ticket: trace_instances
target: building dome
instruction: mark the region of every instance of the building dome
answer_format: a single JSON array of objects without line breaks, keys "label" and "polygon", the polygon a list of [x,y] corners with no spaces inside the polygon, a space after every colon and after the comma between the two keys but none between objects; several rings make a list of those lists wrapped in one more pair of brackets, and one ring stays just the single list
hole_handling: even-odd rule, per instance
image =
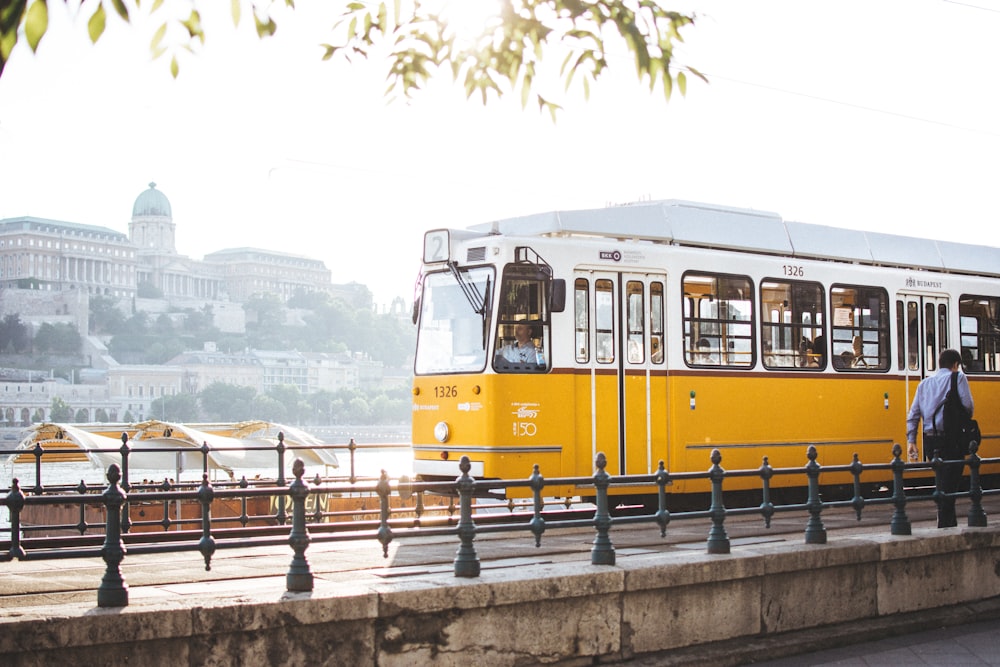
[{"label": "building dome", "polygon": [[157,190],[155,182],[151,182],[148,189],[140,194],[135,201],[132,214],[132,218],[147,216],[160,216],[170,218],[172,217],[171,206],[166,196],[161,192]]}]

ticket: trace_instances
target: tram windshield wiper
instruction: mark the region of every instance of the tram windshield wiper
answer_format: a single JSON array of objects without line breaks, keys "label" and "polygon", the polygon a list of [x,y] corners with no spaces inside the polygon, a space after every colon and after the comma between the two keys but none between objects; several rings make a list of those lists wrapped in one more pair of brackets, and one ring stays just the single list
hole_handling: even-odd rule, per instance
[{"label": "tram windshield wiper", "polygon": [[[467,274],[459,269],[456,261],[449,261],[448,267],[461,288],[467,300],[477,314],[486,315],[488,298],[480,293],[478,288],[475,283],[468,279]],[[489,293],[489,278],[487,278],[486,292]]]},{"label": "tram windshield wiper", "polygon": [[484,293],[480,293],[476,283],[469,279],[467,273],[460,270],[456,261],[450,261],[447,266],[461,288],[464,295],[475,313],[482,316],[482,341],[483,349],[487,347],[490,327],[489,322],[491,279],[487,275]]}]

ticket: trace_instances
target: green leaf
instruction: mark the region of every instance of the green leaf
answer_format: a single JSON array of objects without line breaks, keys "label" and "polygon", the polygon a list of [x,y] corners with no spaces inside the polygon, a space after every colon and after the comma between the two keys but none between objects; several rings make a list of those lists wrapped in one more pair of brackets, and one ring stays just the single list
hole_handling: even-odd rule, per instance
[{"label": "green leaf", "polygon": [[179,71],[179,64],[175,55],[171,60],[170,70],[173,78],[176,79],[178,75]]},{"label": "green leaf", "polygon": [[189,18],[180,22],[186,29],[191,38],[198,38],[204,44],[204,34],[201,22],[200,13],[196,10],[192,10],[189,16]]},{"label": "green leaf", "polygon": [[231,13],[233,21],[234,26],[238,26],[241,20],[242,6],[241,0],[231,0]]},{"label": "green leaf", "polygon": [[128,10],[123,1],[124,0],[111,0],[113,6],[118,14],[125,22],[129,22],[130,19]]},{"label": "green leaf", "polygon": [[32,51],[36,51],[39,43],[47,30],[48,26],[48,16],[47,5],[44,0],[35,0],[28,9],[24,21],[25,35]]},{"label": "green leaf", "polygon": [[276,29],[276,23],[268,16],[266,22],[262,21],[255,13],[255,17],[256,30],[259,38],[273,36]]},{"label": "green leaf", "polygon": [[679,90],[682,96],[686,96],[687,77],[684,72],[679,72],[676,78]]},{"label": "green leaf", "polygon": [[167,29],[167,23],[162,23],[154,34],[150,44],[150,49],[154,59],[161,57],[166,50],[161,44]]},{"label": "green leaf", "polygon": [[16,28],[13,30],[1,33],[0,34],[0,73],[2,73],[4,64],[5,64],[18,38],[18,34]]},{"label": "green leaf", "polygon": [[106,26],[106,15],[103,4],[99,4],[94,12],[91,16],[88,22],[88,32],[92,43],[96,43],[103,33]]}]

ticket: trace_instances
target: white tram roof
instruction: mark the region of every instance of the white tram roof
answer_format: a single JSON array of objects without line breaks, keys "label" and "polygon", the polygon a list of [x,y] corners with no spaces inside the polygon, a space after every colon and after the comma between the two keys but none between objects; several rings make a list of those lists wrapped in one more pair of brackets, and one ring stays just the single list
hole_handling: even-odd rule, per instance
[{"label": "white tram roof", "polygon": [[679,245],[746,251],[800,258],[820,259],[996,276],[1000,275],[1000,249],[982,246],[787,221],[775,213],[677,200],[661,200],[597,209],[549,212],[501,220],[469,228],[480,232],[524,236],[561,236],[578,235],[641,240]]}]

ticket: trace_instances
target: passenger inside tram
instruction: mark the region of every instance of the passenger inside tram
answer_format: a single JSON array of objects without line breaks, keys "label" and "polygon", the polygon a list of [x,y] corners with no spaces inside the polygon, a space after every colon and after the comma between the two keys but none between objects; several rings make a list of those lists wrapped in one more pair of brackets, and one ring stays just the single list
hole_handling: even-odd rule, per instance
[{"label": "passenger inside tram", "polygon": [[718,358],[711,352],[711,344],[706,338],[700,338],[696,343],[697,352],[696,359],[696,363],[703,364],[718,364]]},{"label": "passenger inside tram", "polygon": [[853,364],[854,360],[854,354],[849,350],[844,350],[838,355],[833,357],[833,368],[840,369],[850,368]]}]

